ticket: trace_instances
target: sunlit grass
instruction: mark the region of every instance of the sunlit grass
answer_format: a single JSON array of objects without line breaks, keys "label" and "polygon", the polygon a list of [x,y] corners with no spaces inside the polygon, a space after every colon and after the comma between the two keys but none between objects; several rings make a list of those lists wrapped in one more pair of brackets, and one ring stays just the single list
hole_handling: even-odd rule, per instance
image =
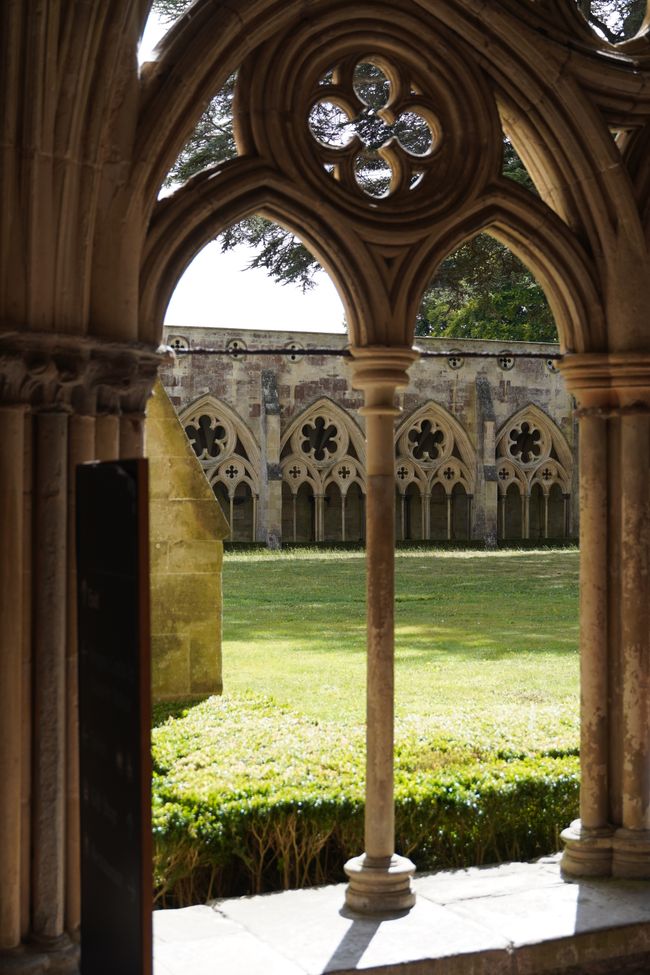
[{"label": "sunlit grass", "polygon": [[[518,750],[572,749],[577,746],[578,677],[577,624],[578,553],[574,550],[447,551],[414,549],[398,552],[396,566],[396,708],[399,732]],[[227,553],[224,564],[224,685],[226,693],[251,691],[269,695],[309,718],[359,726],[365,713],[365,588],[363,552],[299,549],[280,553],[265,551]]]}]

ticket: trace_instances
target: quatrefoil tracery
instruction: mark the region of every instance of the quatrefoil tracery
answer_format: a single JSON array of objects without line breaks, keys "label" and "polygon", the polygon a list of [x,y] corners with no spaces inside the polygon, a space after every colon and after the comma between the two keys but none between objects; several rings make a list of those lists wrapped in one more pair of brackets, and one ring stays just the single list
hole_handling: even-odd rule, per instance
[{"label": "quatrefoil tracery", "polygon": [[361,188],[369,197],[380,198],[404,193],[417,187],[430,166],[441,140],[441,127],[437,116],[429,102],[411,83],[405,71],[384,59],[346,59],[322,79],[309,113],[309,124],[325,169],[349,190],[356,192]]}]

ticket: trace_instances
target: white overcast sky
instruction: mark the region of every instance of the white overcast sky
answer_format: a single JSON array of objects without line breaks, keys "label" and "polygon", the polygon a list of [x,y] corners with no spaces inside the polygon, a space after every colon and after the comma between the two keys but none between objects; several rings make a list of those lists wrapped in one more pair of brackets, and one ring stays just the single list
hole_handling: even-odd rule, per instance
[{"label": "white overcast sky", "polygon": [[[222,255],[219,243],[211,242],[199,253],[180,280],[170,302],[164,324],[177,328],[190,325],[238,328],[266,328],[291,330],[344,332],[343,306],[329,276],[322,270],[315,277],[315,287],[305,294],[296,286],[275,284],[263,270],[245,270],[254,252],[245,247],[238,247]],[[153,14],[147,24],[138,55],[141,62],[151,59],[151,51],[166,30]]]}]

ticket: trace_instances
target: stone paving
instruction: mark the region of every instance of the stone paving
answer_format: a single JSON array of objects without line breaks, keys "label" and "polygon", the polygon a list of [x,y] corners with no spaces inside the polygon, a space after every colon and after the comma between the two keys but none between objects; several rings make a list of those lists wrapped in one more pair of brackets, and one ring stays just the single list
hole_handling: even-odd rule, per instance
[{"label": "stone paving", "polygon": [[419,876],[415,881],[417,901],[411,912],[400,917],[376,918],[353,916],[344,907],[344,884],[221,901],[208,905],[154,913],[154,975],[320,975],[359,972],[407,975],[579,975],[650,974],[650,882],[598,880],[565,883],[561,876],[557,856],[531,864],[518,863]]}]

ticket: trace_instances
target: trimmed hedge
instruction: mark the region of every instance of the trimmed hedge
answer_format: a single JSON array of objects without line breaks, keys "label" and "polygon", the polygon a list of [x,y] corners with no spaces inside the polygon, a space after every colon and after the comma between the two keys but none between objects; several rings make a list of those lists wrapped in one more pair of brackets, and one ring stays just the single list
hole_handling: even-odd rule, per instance
[{"label": "trimmed hedge", "polygon": [[[154,829],[156,898],[161,906],[181,906],[218,897],[344,880],[343,863],[363,850],[363,729],[333,726],[311,721],[264,697],[211,698],[154,730]],[[558,849],[558,830],[577,816],[579,759],[574,749],[529,755],[490,744],[467,744],[447,737],[432,740],[408,726],[398,737],[396,752],[396,844],[398,852],[411,856],[422,871],[517,859],[529,859]]]}]

